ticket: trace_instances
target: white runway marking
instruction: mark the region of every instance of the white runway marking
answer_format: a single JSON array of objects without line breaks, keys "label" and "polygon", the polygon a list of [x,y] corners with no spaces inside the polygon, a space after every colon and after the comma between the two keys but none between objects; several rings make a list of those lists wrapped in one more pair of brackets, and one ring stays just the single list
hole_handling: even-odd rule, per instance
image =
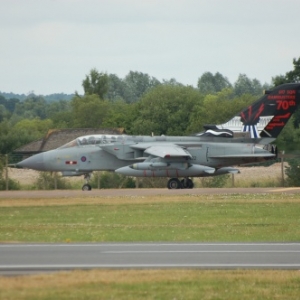
[{"label": "white runway marking", "polygon": [[300,253],[300,249],[299,251],[291,251],[287,250],[287,251],[282,250],[275,251],[277,250],[271,251],[273,250],[267,251],[269,250],[262,251],[264,250],[244,250],[246,251],[238,250],[223,250],[225,251],[219,250],[218,251],[212,250],[214,251],[208,250],[206,251],[202,250],[196,251],[198,250],[193,251],[183,250],[172,251],[172,250],[165,251],[161,250],[162,251],[155,250],[151,251],[151,250],[132,251],[128,250],[130,251],[101,251],[102,254],[117,254],[136,253],[134,254],[143,253]]},{"label": "white runway marking", "polygon": [[130,268],[190,268],[213,269],[229,269],[246,268],[273,269],[300,269],[300,243],[177,243],[169,243],[165,242],[161,243],[90,243],[86,244],[82,243],[72,244],[0,244],[0,274],[15,274],[35,272],[45,272],[61,270],[105,268],[123,269]]}]

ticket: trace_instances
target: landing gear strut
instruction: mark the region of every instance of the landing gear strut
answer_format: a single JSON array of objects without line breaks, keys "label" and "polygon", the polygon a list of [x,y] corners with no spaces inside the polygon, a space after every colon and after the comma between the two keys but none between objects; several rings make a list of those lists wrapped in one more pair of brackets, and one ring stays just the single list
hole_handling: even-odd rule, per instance
[{"label": "landing gear strut", "polygon": [[189,178],[185,178],[180,181],[178,178],[172,178],[168,181],[167,185],[168,189],[191,189],[195,186],[194,185],[193,181]]},{"label": "landing gear strut", "polygon": [[91,174],[89,173],[87,174],[86,175],[85,173],[84,178],[86,182],[82,187],[82,191],[91,191],[92,189],[91,185],[89,184],[88,183],[91,178]]}]

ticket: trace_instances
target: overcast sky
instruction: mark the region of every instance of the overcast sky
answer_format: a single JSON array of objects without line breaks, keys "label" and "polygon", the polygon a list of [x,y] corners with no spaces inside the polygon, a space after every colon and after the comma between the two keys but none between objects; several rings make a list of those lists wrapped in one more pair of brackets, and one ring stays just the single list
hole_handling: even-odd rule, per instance
[{"label": "overcast sky", "polygon": [[263,83],[271,83],[272,77],[283,74],[293,69],[292,59],[300,57],[300,0],[294,0],[70,0],[0,0],[0,92],[26,93],[33,92],[40,94],[84,92],[80,83],[93,67],[99,71],[117,75],[122,78],[131,70],[146,73],[160,80],[174,78],[183,84],[197,86],[197,80],[205,72],[219,72],[234,83],[240,73],[245,74],[252,79],[256,78]]}]

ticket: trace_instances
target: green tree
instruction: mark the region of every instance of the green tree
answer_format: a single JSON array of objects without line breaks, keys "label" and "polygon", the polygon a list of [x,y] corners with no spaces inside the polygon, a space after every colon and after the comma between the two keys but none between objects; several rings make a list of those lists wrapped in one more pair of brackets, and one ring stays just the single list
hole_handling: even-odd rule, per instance
[{"label": "green tree", "polygon": [[54,101],[47,104],[46,109],[46,114],[47,118],[53,119],[54,116],[58,113],[62,112],[71,111],[71,108],[70,101],[62,100],[58,100],[60,101]]},{"label": "green tree", "polygon": [[182,83],[178,82],[175,78],[172,78],[168,80],[164,79],[163,80],[162,84],[164,85],[179,86],[184,86]]},{"label": "green tree", "polygon": [[198,80],[198,87],[201,93],[205,94],[214,94],[221,91],[223,89],[227,88],[231,88],[232,86],[227,77],[225,77],[221,74],[218,72],[213,75],[211,72],[205,72]]},{"label": "green tree", "polygon": [[160,83],[156,78],[152,77],[145,73],[137,72],[130,71],[125,77],[124,79],[119,78],[117,75],[113,74],[108,75],[108,91],[105,97],[111,101],[123,100],[127,103],[134,103],[138,101],[141,97],[151,89],[156,86],[160,84]]},{"label": "green tree", "polygon": [[240,96],[244,94],[247,94],[259,96],[263,94],[263,90],[267,88],[269,86],[267,85],[262,85],[259,80],[255,79],[252,80],[249,78],[244,74],[240,74],[237,80],[234,84],[234,91],[236,96]]},{"label": "green tree", "polygon": [[4,121],[5,119],[9,118],[9,114],[10,115],[8,111],[3,104],[0,104],[0,122]]},{"label": "green tree", "polygon": [[71,101],[61,100],[57,101],[54,101],[47,104],[46,110],[47,118],[52,119],[54,128],[70,128],[73,124],[73,118],[71,108]]},{"label": "green tree", "polygon": [[19,101],[21,100],[14,98],[12,98],[7,100],[4,96],[0,95],[0,105],[2,105],[11,113],[13,113],[15,109],[16,104],[21,102]]},{"label": "green tree", "polygon": [[163,85],[158,85],[157,87],[152,89],[146,94],[142,98],[136,105],[133,115],[135,119],[130,130],[130,133],[135,134],[146,134],[150,135],[152,132],[156,135],[166,134],[167,135],[183,135],[187,134],[187,129],[189,122],[191,112],[196,104],[202,101],[202,97],[198,90],[191,87]]},{"label": "green tree", "polygon": [[64,111],[61,111],[54,114],[51,118],[51,119],[53,122],[53,128],[72,128],[74,123],[74,118],[72,110],[68,111],[68,110]]},{"label": "green tree", "polygon": [[131,71],[125,77],[124,81],[127,86],[129,91],[128,96],[126,96],[125,100],[127,103],[136,102],[147,92],[158,85],[160,85],[160,83],[156,78],[152,77],[151,77],[147,74],[139,72],[135,72]]},{"label": "green tree", "polygon": [[23,134],[30,133],[30,135],[34,137],[39,138],[45,134],[53,125],[53,121],[49,119],[43,120],[36,118],[34,119],[23,119],[13,126],[12,131],[16,133]]},{"label": "green tree", "polygon": [[106,95],[106,98],[113,102],[114,101],[123,100],[129,103],[131,99],[131,94],[128,85],[121,79],[116,75],[115,74],[111,74],[107,77],[109,78],[108,83],[108,91]]},{"label": "green tree", "polygon": [[134,104],[129,104],[127,103],[123,100],[119,99],[119,100],[112,102],[109,103],[108,107],[108,111],[106,116],[102,124],[102,127],[109,128],[125,128],[126,130],[130,130],[131,126],[135,119],[135,117],[134,112],[135,108]]},{"label": "green tree", "polygon": [[27,98],[22,102],[20,102],[16,103],[14,113],[15,114],[22,117],[23,118],[32,119],[37,117],[41,119],[45,119],[47,114],[46,115],[46,110],[47,104],[45,100],[42,96],[38,96],[32,95],[28,98]]},{"label": "green tree", "polygon": [[293,59],[293,63],[294,69],[288,72],[287,71],[285,75],[279,75],[272,78],[272,79],[274,86],[277,86],[281,84],[288,83],[293,83],[300,82],[300,56],[297,60],[296,58]]},{"label": "green tree", "polygon": [[52,120],[49,119],[43,120],[37,118],[33,119],[24,119],[18,122],[13,126],[9,121],[5,121],[0,123],[0,141],[1,139],[0,148],[0,154],[7,154],[11,152],[15,149],[21,146],[38,139],[43,137],[47,132],[51,128],[53,128]]},{"label": "green tree", "polygon": [[92,95],[86,95],[82,97],[76,96],[72,99],[71,104],[73,120],[72,125],[73,127],[92,128],[97,128],[101,127],[105,119],[108,115],[109,107],[109,102],[107,101],[101,100],[99,95],[94,94]]},{"label": "green tree", "polygon": [[4,96],[0,95],[0,105],[2,105],[6,106],[7,102],[6,98]]},{"label": "green tree", "polygon": [[0,153],[3,154],[8,154],[12,149],[13,151],[14,147],[12,140],[15,138],[10,135],[11,127],[10,123],[6,120],[0,123],[0,142],[1,140],[0,147]]},{"label": "green tree", "polygon": [[104,97],[108,90],[108,75],[105,73],[99,73],[95,68],[90,71],[89,75],[86,75],[86,78],[83,80],[82,85],[84,89],[84,94],[87,95],[93,95],[93,94],[97,95],[101,98],[99,99],[104,99]]},{"label": "green tree", "polygon": [[191,113],[189,126],[188,129],[189,132],[201,132],[203,129],[203,125],[208,124],[220,124],[225,122],[248,105],[254,101],[255,97],[250,95],[244,95],[240,97],[234,97],[233,89],[225,89],[213,95],[206,95],[203,101],[196,104]]}]

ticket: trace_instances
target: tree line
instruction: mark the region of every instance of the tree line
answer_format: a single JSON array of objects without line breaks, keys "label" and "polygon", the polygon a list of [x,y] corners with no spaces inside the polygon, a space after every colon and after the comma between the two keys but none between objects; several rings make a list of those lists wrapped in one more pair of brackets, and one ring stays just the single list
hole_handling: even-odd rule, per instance
[{"label": "tree line", "polygon": [[[250,104],[262,95],[262,91],[282,83],[300,81],[300,58],[293,60],[294,69],[283,75],[273,76],[271,84],[261,83],[256,79],[251,79],[241,73],[235,83],[231,84],[227,78],[218,72],[214,74],[206,72],[199,77],[197,87],[184,85],[174,79],[160,81],[144,73],[130,71],[123,79],[114,74],[109,74],[93,69],[85,77],[82,82],[83,94],[76,92],[68,99],[64,93],[61,99],[50,101],[43,96],[31,94],[24,99],[10,98],[0,95],[0,154],[6,154],[23,145],[44,136],[48,129],[59,128],[124,128],[128,134],[139,135],[188,135],[202,131],[204,124],[224,122],[246,106]],[[300,147],[300,112],[297,111],[277,140],[278,147],[287,150],[293,150]]]}]

